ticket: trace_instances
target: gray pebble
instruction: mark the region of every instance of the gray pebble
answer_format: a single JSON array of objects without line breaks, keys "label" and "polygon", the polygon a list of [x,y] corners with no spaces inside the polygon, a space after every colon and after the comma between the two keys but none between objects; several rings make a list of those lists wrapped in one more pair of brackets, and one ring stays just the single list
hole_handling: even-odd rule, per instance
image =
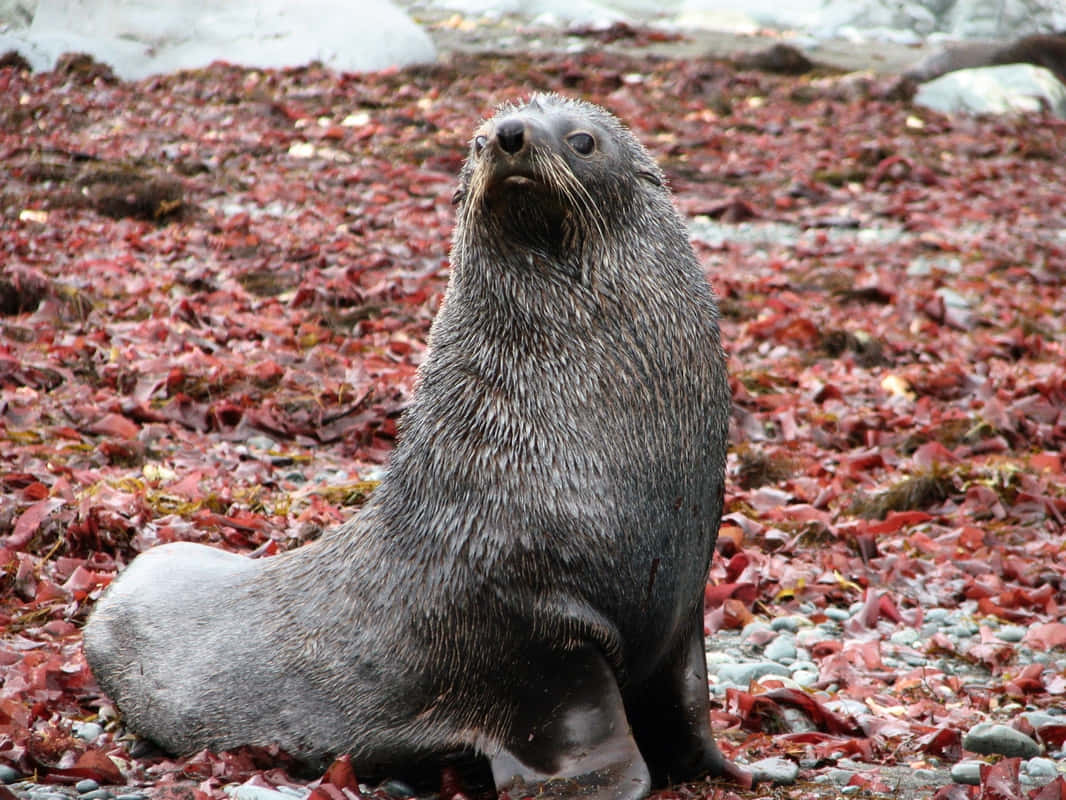
[{"label": "gray pebble", "polygon": [[771,626],[764,622],[756,620],[745,625],[741,633],[741,639],[745,641],[756,635],[764,635],[772,632]]},{"label": "gray pebble", "polygon": [[387,794],[397,798],[407,798],[416,796],[414,791],[407,783],[394,779],[382,784],[379,788]]},{"label": "gray pebble", "polygon": [[804,733],[816,731],[817,727],[803,711],[795,708],[785,707],[781,713],[790,733]]},{"label": "gray pebble", "polygon": [[969,760],[958,762],[951,767],[950,774],[952,779],[955,783],[976,786],[980,785],[980,773],[982,762],[978,761]]},{"label": "gray pebble", "polygon": [[80,721],[72,723],[72,730],[75,736],[84,741],[91,742],[98,738],[103,732],[103,727],[95,722],[81,722]]},{"label": "gray pebble", "polygon": [[851,780],[855,773],[850,770],[834,768],[829,770],[825,774],[829,782],[842,787],[847,785]]},{"label": "gray pebble", "polygon": [[80,794],[91,792],[100,788],[98,782],[89,778],[78,781],[75,785],[75,790]]},{"label": "gray pebble", "polygon": [[817,671],[805,670],[799,670],[792,673],[792,678],[800,687],[809,688],[813,686],[818,682],[819,674]]},{"label": "gray pebble", "polygon": [[941,297],[945,305],[956,308],[965,309],[969,308],[971,304],[965,297],[956,291],[947,287],[936,288],[935,293]]},{"label": "gray pebble", "polygon": [[781,633],[772,641],[768,644],[764,650],[764,654],[766,658],[779,663],[788,664],[795,660],[796,656],[796,646],[792,636],[786,633]]},{"label": "gray pebble", "polygon": [[13,768],[7,765],[0,764],[0,783],[6,785],[16,782],[20,777],[20,773]]},{"label": "gray pebble", "polygon": [[370,468],[360,476],[360,479],[364,481],[381,481],[386,473],[386,469],[381,466],[375,466]]},{"label": "gray pebble", "polygon": [[893,632],[889,638],[891,642],[909,647],[915,643],[920,637],[920,633],[916,630],[912,628],[906,628]]},{"label": "gray pebble", "polygon": [[265,787],[250,785],[239,785],[226,793],[234,800],[290,800],[290,796],[273,789]]},{"label": "gray pebble", "polygon": [[946,635],[958,638],[970,638],[979,632],[979,627],[973,623],[968,621],[948,626],[944,631]]},{"label": "gray pebble", "polygon": [[730,650],[724,650],[720,651],[712,651],[706,653],[706,662],[709,675],[716,673],[719,666],[723,664],[734,664],[739,661],[743,660],[743,656]]},{"label": "gray pebble", "polygon": [[942,625],[938,623],[929,623],[927,622],[922,625],[921,632],[921,638],[924,640],[928,640],[938,633],[942,633]]},{"label": "gray pebble", "polygon": [[1032,738],[1006,725],[993,723],[980,723],[972,728],[964,737],[962,742],[964,749],[984,754],[999,754],[1011,757],[1031,758],[1040,754],[1040,747]]},{"label": "gray pebble", "polygon": [[929,769],[914,769],[911,773],[912,778],[916,781],[922,782],[931,786],[937,781],[939,777],[936,771]]},{"label": "gray pebble", "polygon": [[774,662],[753,662],[738,664],[722,664],[717,666],[717,676],[720,681],[726,681],[740,687],[746,687],[753,681],[767,675],[773,675],[790,676],[790,672],[786,667]]},{"label": "gray pebble", "polygon": [[1041,784],[1049,782],[1056,777],[1058,773],[1055,762],[1051,759],[1039,757],[1035,757],[1023,762],[1020,767],[1021,777],[1028,776],[1032,782]]},{"label": "gray pebble", "polygon": [[792,615],[790,616],[784,616],[775,618],[771,622],[772,629],[778,631],[786,631],[795,634],[806,621],[803,617]]},{"label": "gray pebble", "polygon": [[276,441],[264,435],[258,434],[245,439],[245,443],[250,447],[265,451],[277,450],[278,445]]},{"label": "gray pebble", "polygon": [[[857,717],[869,713],[869,710],[865,704],[859,701],[844,697],[839,697],[825,702],[825,706],[835,713]],[[843,757],[841,754],[838,759]]]},{"label": "gray pebble", "polygon": [[862,791],[862,787],[855,785],[850,785],[841,787],[840,792],[842,796],[850,796],[855,795]]},{"label": "gray pebble", "polygon": [[120,794],[115,797],[115,800],[147,800],[146,794],[138,793],[130,793],[128,794]]},{"label": "gray pebble", "polygon": [[939,623],[944,621],[948,616],[949,613],[947,609],[940,607],[930,609],[924,613],[924,617],[927,621]]},{"label": "gray pebble", "polygon": [[849,619],[852,615],[851,611],[834,607],[827,607],[824,612],[825,616],[831,620],[840,622]]},{"label": "gray pebble", "polygon": [[349,478],[347,471],[338,469],[324,469],[317,472],[312,476],[311,481],[316,484],[331,485],[341,485],[347,482]]},{"label": "gray pebble", "polygon": [[765,758],[746,766],[752,775],[754,783],[770,783],[776,785],[791,785],[795,783],[799,774],[799,766],[788,759],[780,758]]},{"label": "gray pebble", "polygon": [[1050,709],[1046,711],[1041,710],[1025,712],[1022,715],[1034,729],[1038,729],[1043,726],[1048,725],[1066,725],[1066,715],[1059,713],[1054,713],[1059,709]]},{"label": "gray pebble", "polygon": [[996,633],[996,637],[1001,640],[1007,642],[1016,643],[1021,641],[1027,633],[1027,628],[1020,626],[1009,625],[1003,627]]},{"label": "gray pebble", "polygon": [[81,794],[79,800],[110,800],[113,796],[109,790],[105,788],[100,788],[98,789]]},{"label": "gray pebble", "polygon": [[928,665],[929,659],[919,653],[905,653],[903,656],[903,660],[908,666],[915,667],[919,667]]},{"label": "gray pebble", "polygon": [[[277,787],[278,791],[291,797],[300,798],[305,798],[310,794],[310,790],[305,787],[293,787],[282,785]],[[368,790],[361,787],[361,791],[368,792]]]}]

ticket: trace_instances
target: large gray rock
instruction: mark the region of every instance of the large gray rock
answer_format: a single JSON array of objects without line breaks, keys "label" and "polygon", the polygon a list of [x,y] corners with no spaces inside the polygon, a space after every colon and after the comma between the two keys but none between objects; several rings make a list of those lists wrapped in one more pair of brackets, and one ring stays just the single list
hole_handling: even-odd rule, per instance
[{"label": "large gray rock", "polygon": [[946,113],[1002,113],[1039,111],[1045,107],[1057,116],[1066,118],[1066,87],[1047,69],[1026,63],[955,71],[920,85],[913,102]]},{"label": "large gray rock", "polygon": [[84,52],[111,66],[119,77],[132,80],[185,68],[200,68],[216,60],[263,68],[302,65],[316,60],[336,70],[357,72],[435,60],[435,50],[427,34],[388,0],[371,3],[354,3],[349,0],[228,0],[222,3],[212,0],[40,0],[31,26],[25,31],[13,31],[0,38],[0,49],[18,49],[35,69],[49,69],[63,52]]},{"label": "large gray rock", "polygon": [[1010,757],[1032,758],[1040,754],[1040,747],[1032,738],[1006,725],[994,723],[980,723],[969,730],[963,738],[962,745],[965,750],[985,754],[998,754]]}]

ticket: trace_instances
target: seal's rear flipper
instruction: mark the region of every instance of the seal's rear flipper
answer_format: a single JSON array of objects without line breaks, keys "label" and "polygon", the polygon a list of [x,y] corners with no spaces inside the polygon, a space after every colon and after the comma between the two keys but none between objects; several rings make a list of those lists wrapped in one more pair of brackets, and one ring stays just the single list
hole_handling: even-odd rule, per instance
[{"label": "seal's rear flipper", "polygon": [[572,652],[537,653],[530,665],[534,671],[523,674],[523,686],[514,688],[518,697],[515,716],[501,750],[490,759],[497,790],[515,799],[531,795],[541,798],[588,798],[592,800],[634,800],[647,796],[651,785],[649,772],[631,734],[622,698],[612,670],[594,645],[582,645]]},{"label": "seal's rear flipper", "polygon": [[751,788],[751,775],[724,757],[713,738],[709,718],[709,696],[703,636],[703,617],[701,608],[693,614],[677,648],[665,658],[658,670],[647,681],[627,691],[627,713],[637,741],[649,765],[655,786],[659,787],[709,776],[725,778],[745,788]]}]

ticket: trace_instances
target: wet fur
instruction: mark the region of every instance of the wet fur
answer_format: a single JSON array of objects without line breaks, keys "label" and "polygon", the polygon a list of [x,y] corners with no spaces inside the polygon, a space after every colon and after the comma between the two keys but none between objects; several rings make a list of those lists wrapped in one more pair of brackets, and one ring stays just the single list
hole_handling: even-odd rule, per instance
[{"label": "wet fur", "polygon": [[[702,596],[722,508],[729,397],[713,297],[656,164],[614,117],[593,105],[542,95],[528,107],[506,107],[496,116],[517,113],[586,120],[611,142],[602,159],[578,160],[558,149],[534,154],[534,190],[492,183],[488,162],[471,154],[460,175],[449,287],[431,332],[431,346],[385,479],[359,514],[311,545],[257,561],[192,544],[169,544],[140,555],[102,598],[85,628],[85,653],[103,689],[116,701],[129,728],[176,753],[274,743],[310,763],[349,752],[359,773],[388,771],[459,749],[497,755],[528,724],[530,681],[547,672],[564,681],[572,663],[607,663],[633,721],[649,682],[661,681],[667,659],[699,639],[695,673],[683,677],[707,703],[702,667]],[[694,745],[690,772],[714,771],[719,756],[709,757]],[[547,750],[535,768],[550,775],[570,763]],[[685,777],[660,758],[650,765],[656,781]],[[656,734],[634,730],[646,758]]]}]

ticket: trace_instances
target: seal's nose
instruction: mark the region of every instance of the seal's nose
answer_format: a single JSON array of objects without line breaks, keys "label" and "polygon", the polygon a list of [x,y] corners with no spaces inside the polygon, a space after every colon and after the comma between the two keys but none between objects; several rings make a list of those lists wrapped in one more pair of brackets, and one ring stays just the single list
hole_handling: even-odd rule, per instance
[{"label": "seal's nose", "polygon": [[498,124],[496,134],[499,145],[503,151],[511,155],[518,153],[522,149],[524,142],[524,125],[520,120],[514,119],[507,119]]}]

